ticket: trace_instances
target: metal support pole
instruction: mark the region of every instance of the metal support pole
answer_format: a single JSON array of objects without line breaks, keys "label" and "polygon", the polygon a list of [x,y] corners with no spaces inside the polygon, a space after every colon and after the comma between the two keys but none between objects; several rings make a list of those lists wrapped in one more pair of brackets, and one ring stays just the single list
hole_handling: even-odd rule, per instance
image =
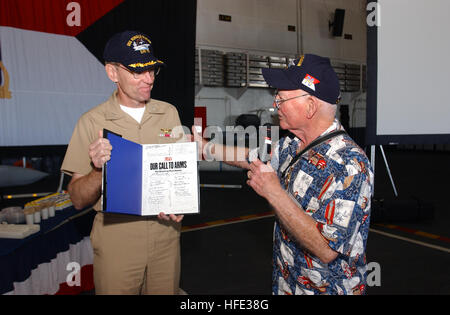
[{"label": "metal support pole", "polygon": [[376,149],[375,145],[371,145],[371,163],[374,176],[374,181],[373,196],[375,192],[375,182],[376,178],[375,173],[375,153]]},{"label": "metal support pole", "polygon": [[383,147],[381,144],[380,147],[386,168],[391,182],[394,192],[395,196],[398,197],[398,195],[396,187],[392,177],[390,169],[384,152]]},{"label": "metal support pole", "polygon": [[[391,184],[393,188],[395,196],[398,197],[398,193],[392,176],[382,145],[379,145],[379,146],[381,150],[384,161],[389,178],[390,178]],[[376,151],[376,147],[375,145],[371,145],[371,163],[374,175],[375,175],[375,161]],[[374,180],[374,187],[375,185],[375,178]]]}]

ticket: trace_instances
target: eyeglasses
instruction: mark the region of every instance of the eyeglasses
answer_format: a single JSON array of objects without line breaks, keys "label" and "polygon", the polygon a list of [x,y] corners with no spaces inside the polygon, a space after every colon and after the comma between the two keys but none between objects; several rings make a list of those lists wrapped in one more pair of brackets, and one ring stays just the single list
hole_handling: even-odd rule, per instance
[{"label": "eyeglasses", "polygon": [[114,64],[117,66],[127,71],[128,72],[133,75],[134,79],[138,80],[139,79],[143,79],[145,76],[147,72],[148,72],[151,78],[155,78],[159,73],[160,72],[160,68],[158,67],[145,71],[141,72],[142,73],[133,72],[128,69],[120,64]]},{"label": "eyeglasses", "polygon": [[278,91],[275,95],[274,102],[277,109],[278,111],[282,103],[293,99],[302,97],[306,96],[310,96],[310,94],[304,94],[299,96],[291,97],[293,98],[283,99],[279,98],[279,96]]}]

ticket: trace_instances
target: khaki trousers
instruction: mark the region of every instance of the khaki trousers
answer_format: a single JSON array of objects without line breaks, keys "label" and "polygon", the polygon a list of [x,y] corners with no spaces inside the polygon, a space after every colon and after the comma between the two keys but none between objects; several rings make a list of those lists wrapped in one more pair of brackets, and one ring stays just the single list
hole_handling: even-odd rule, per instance
[{"label": "khaki trousers", "polygon": [[161,221],[155,218],[135,217],[116,214],[107,214],[99,212],[95,217],[91,234],[91,241],[94,252],[94,281],[96,294],[178,294],[180,274],[180,223]]}]

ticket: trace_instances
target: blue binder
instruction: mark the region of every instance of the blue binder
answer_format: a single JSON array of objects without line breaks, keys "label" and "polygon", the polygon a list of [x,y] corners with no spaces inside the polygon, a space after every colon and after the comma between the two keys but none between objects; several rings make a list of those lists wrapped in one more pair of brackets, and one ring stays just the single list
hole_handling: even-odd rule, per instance
[{"label": "blue binder", "polygon": [[[157,211],[169,213],[158,207],[162,204],[152,205],[149,210],[148,199],[151,199],[148,190],[149,187],[160,187],[158,186],[153,186],[147,181],[149,177],[143,178],[143,174],[149,174],[149,169],[143,170],[143,156],[147,151],[155,146],[165,146],[163,145],[151,144],[143,145],[124,139],[119,135],[105,129],[103,129],[103,136],[108,139],[113,147],[110,160],[104,165],[103,169],[102,202],[103,212],[110,213],[117,213],[140,216],[155,216]],[[193,203],[185,202],[182,199],[178,199],[176,209],[185,214],[199,212],[199,190],[192,195],[187,197]],[[171,174],[176,176],[177,172],[182,172],[181,168],[186,166],[179,161],[164,163],[150,163],[157,165],[162,165],[157,167],[159,174]],[[190,148],[187,159],[184,163],[195,166],[196,173],[189,173],[192,180],[192,174],[194,174],[195,179],[189,187],[194,187],[198,188],[197,151],[195,143],[189,143],[195,145],[195,149]],[[173,196],[178,192],[172,189],[167,189],[168,194],[167,199],[163,195],[163,199],[172,201]],[[178,145],[186,145],[187,143],[179,144],[170,144],[169,150]],[[164,165],[175,165],[172,169],[166,170]],[[143,189],[144,181],[146,183]],[[169,179],[166,183],[170,183]]]},{"label": "blue binder", "polygon": [[141,215],[142,177],[142,147],[141,145],[125,139],[118,135],[108,130],[104,129],[104,137],[109,140],[113,148],[110,161],[107,162],[104,168],[103,189],[103,211],[135,215]]}]

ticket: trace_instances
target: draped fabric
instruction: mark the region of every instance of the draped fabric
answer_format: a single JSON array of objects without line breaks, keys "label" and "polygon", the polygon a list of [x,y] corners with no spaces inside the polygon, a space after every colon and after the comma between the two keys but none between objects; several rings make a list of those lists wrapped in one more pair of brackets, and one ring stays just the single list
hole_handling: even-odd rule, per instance
[{"label": "draped fabric", "polygon": [[106,100],[116,87],[106,76],[102,60],[103,48],[112,34],[128,29],[141,31],[149,35],[154,47],[156,56],[167,64],[158,78],[151,97],[170,102],[178,108],[183,125],[191,126],[193,122],[194,104],[194,68],[196,0],[173,1],[161,0],[80,0],[76,1],[62,0],[1,0],[0,5],[0,147],[67,145],[76,122],[83,113]]},{"label": "draped fabric", "polygon": [[[92,210],[79,211],[71,207],[56,212],[55,216],[41,222],[39,232],[22,239],[0,239],[0,294],[54,294],[58,292],[61,284],[65,283],[69,273],[68,264],[72,262],[77,263],[80,267],[92,265],[93,261],[93,253],[89,238],[92,225],[96,212]],[[84,283],[90,287],[92,281]]]},{"label": "draped fabric", "polygon": [[[22,281],[12,282],[13,290],[3,293],[5,295],[44,295],[67,294],[75,294],[94,289],[92,269],[93,263],[93,252],[89,237],[88,236],[74,244],[70,244],[68,249],[62,252],[58,252],[55,257],[48,261],[41,262],[29,272],[28,276]],[[80,268],[80,274],[79,279],[67,279],[71,271],[76,269],[67,269],[75,262]]]},{"label": "draped fabric", "polygon": [[73,37],[26,30],[8,27],[0,27],[0,40],[2,44],[2,61],[9,76],[9,89],[12,97],[0,99],[0,146],[62,145],[68,143],[75,124],[80,115],[96,105],[104,101],[113,91],[114,85],[105,75],[104,67],[82,44]]}]

